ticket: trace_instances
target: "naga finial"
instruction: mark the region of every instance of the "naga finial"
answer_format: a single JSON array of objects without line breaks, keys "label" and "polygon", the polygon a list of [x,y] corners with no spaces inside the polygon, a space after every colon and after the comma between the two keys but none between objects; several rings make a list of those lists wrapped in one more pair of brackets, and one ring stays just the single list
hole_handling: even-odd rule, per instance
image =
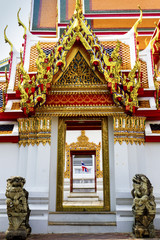
[{"label": "naga finial", "polygon": [[9,44],[11,47],[11,49],[10,54],[13,50],[13,45],[9,39],[7,38],[6,34],[6,30],[8,26],[9,25],[7,25],[4,30],[4,36],[5,42]]},{"label": "naga finial", "polygon": [[153,55],[155,50],[154,47],[155,46],[153,46],[156,40],[158,40],[159,35],[159,31],[160,31],[159,27],[156,22],[154,24],[156,25],[156,29],[157,31],[155,35],[151,41],[150,42],[150,47],[152,50]]},{"label": "naga finial", "polygon": [[134,27],[134,31],[137,38],[138,35],[137,29],[138,25],[142,22],[142,17],[143,13],[141,8],[138,4],[138,7],[140,11],[140,16],[136,22],[133,27]]},{"label": "naga finial", "polygon": [[24,28],[24,32],[23,39],[26,34],[26,31],[27,29],[25,25],[24,25],[20,19],[19,14],[19,13],[21,9],[22,8],[20,8],[17,13],[17,17],[19,26],[22,26]]}]

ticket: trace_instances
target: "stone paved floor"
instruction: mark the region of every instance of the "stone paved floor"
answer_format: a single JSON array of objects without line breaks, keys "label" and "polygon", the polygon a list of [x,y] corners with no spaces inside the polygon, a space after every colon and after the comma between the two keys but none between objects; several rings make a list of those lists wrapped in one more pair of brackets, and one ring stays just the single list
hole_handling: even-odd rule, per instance
[{"label": "stone paved floor", "polygon": [[[27,239],[37,240],[94,240],[111,239],[132,239],[136,240],[136,238],[130,233],[107,233],[105,234],[34,234],[28,237]],[[152,239],[156,240],[160,240],[160,231],[156,231],[156,237],[154,238],[147,238],[147,240],[151,240]],[[4,233],[0,233],[0,240],[5,240],[5,236]]]}]

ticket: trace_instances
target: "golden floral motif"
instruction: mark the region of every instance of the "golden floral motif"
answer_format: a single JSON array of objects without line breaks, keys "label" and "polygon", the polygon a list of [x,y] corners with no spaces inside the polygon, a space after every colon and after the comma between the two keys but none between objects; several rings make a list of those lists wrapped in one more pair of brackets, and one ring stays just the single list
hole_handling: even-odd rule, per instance
[{"label": "golden floral motif", "polygon": [[66,70],[62,75],[58,81],[56,81],[54,88],[55,86],[55,88],[59,86],[61,88],[66,86],[67,87],[73,85],[77,85],[80,87],[86,85],[91,87],[94,85],[102,85],[103,83],[96,75],[94,72],[87,63],[80,52],[78,51],[76,55]]}]

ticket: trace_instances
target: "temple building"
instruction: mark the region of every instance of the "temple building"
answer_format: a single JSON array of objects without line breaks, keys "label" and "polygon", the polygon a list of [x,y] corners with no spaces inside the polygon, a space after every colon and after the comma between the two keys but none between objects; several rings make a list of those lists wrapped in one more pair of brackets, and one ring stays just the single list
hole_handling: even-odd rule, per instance
[{"label": "temple building", "polygon": [[153,185],[156,202],[156,215],[154,223],[156,229],[160,229],[160,181],[159,177],[160,165],[160,108],[159,104],[160,64],[160,37],[159,28],[160,8],[158,0],[113,1],[85,0],[33,0],[31,12],[30,29],[28,30],[21,20],[21,11],[17,13],[18,23],[24,30],[24,42],[22,51],[17,52],[7,34],[7,29],[4,30],[4,38],[11,48],[8,58],[0,61],[0,150],[1,154],[0,183],[0,231],[6,231],[8,224],[5,201],[6,180],[12,176],[20,176],[26,179],[25,187],[29,194],[29,203],[31,211],[30,222],[33,233],[95,233],[118,232],[131,232],[133,223],[132,202],[132,179],[135,174],[145,174]]}]

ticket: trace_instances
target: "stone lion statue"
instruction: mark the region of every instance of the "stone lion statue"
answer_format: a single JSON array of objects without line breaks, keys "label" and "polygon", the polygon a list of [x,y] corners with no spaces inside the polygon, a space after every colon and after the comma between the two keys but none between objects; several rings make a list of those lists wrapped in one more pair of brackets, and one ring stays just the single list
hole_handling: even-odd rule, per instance
[{"label": "stone lion statue", "polygon": [[153,195],[153,188],[149,180],[145,175],[141,174],[136,174],[133,179],[133,188],[132,192],[133,200],[132,210],[135,218],[133,228],[133,233],[134,233],[136,237],[154,237],[155,235],[153,221],[155,217],[156,209],[155,198]]},{"label": "stone lion statue", "polygon": [[25,179],[21,177],[12,177],[7,180],[6,197],[7,197],[6,201],[7,207],[7,211],[9,222],[9,227],[7,231],[6,232],[6,239],[26,239],[29,234],[30,234],[31,230],[30,226],[29,225],[29,219],[30,211],[28,205],[28,193],[23,187],[25,183]]}]

